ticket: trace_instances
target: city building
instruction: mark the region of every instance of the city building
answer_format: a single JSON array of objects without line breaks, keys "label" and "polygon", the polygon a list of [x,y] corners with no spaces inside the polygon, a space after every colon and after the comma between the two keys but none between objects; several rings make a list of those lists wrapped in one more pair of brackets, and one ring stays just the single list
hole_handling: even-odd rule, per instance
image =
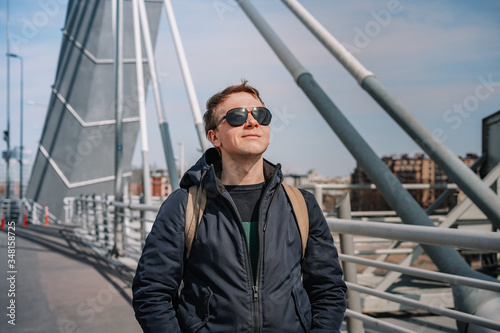
[{"label": "city building", "polygon": [[[20,148],[17,146],[11,149],[11,154],[9,162],[10,195],[10,198],[18,198],[20,191],[20,165],[19,161],[20,155]],[[23,171],[22,169],[23,177],[23,193],[25,196],[27,185],[31,176],[32,164],[32,151],[25,148],[23,151]],[[0,198],[6,198],[6,162],[4,158],[0,158]],[[3,155],[6,154],[4,150]]]},{"label": "city building", "polygon": [[[441,168],[432,160],[423,154],[416,154],[411,157],[406,154],[402,155],[383,156],[382,160],[402,184],[445,184],[451,182]],[[368,211],[393,210],[379,192],[375,189],[356,189],[351,192],[352,211]],[[435,201],[438,196],[445,190],[441,189],[420,189],[418,190],[409,190],[410,193],[421,206],[425,208]],[[351,179],[351,184],[371,184],[372,182],[361,167],[357,166],[352,174]],[[460,192],[458,189],[455,194],[447,199],[439,209],[447,210],[455,205]],[[464,157],[459,157],[465,164],[470,167],[478,157],[476,154],[469,153]]]},{"label": "city building", "polygon": [[[170,181],[167,170],[158,169],[150,172],[150,179],[151,183],[152,197],[159,197],[163,199],[167,197],[172,191],[172,187]],[[143,193],[143,173],[142,169],[133,169],[129,184],[129,196],[141,196]]]}]

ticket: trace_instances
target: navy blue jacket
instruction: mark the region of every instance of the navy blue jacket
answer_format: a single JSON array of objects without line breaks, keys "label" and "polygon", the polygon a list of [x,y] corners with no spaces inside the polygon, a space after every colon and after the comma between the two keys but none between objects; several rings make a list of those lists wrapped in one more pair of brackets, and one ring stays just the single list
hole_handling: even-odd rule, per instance
[{"label": "navy blue jacket", "polygon": [[[282,176],[280,167],[265,161],[266,188],[262,197],[259,210],[259,256],[257,278],[254,282],[246,238],[239,214],[232,199],[219,180],[221,165],[220,157],[215,149],[209,149],[199,161],[182,177],[180,189],[173,192],[162,205],[146,242],[133,283],[133,304],[136,317],[145,332],[171,333],[178,332],[270,332],[339,332],[346,306],[345,293],[346,289],[333,240],[323,214],[313,195],[306,191],[302,191],[307,204],[310,221],[310,230],[305,255],[303,261],[300,234],[289,202],[281,184]],[[187,202],[187,189],[192,186],[203,186],[207,191],[207,202],[204,214],[196,233],[189,259],[185,259],[184,250],[185,211]],[[182,280],[183,284],[177,306],[175,299]]]}]

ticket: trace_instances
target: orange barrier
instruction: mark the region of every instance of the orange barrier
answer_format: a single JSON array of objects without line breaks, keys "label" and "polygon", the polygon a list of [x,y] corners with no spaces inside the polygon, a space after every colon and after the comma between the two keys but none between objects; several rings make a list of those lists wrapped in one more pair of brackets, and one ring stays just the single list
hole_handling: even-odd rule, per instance
[{"label": "orange barrier", "polygon": [[45,225],[49,225],[49,210],[47,204],[45,207]]},{"label": "orange barrier", "polygon": [[26,206],[25,208],[23,204],[24,210],[23,216],[24,215],[23,221],[24,220],[23,226],[25,229],[28,225],[28,222],[26,212]]}]

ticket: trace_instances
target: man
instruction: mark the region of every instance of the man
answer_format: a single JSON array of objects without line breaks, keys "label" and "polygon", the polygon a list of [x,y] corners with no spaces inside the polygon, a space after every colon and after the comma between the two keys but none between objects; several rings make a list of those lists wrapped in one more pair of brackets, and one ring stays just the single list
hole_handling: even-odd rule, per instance
[{"label": "man", "polygon": [[[208,149],[201,159],[182,177],[180,189],[172,193],[162,205],[146,242],[133,283],[134,307],[137,319],[145,332],[288,332],[338,332],[344,317],[346,289],[333,240],[322,212],[313,195],[306,191],[301,191],[305,199],[309,216],[309,234],[305,255],[302,259],[301,237],[289,202],[282,185],[282,173],[279,165],[274,165],[262,158],[269,144],[271,114],[262,101],[257,90],[243,81],[240,85],[230,86],[209,99],[204,119],[206,134],[215,148]],[[188,189],[193,186],[205,189],[207,200],[202,219],[197,229],[189,257],[185,253],[184,234]],[[182,280],[183,286],[176,300]]]}]

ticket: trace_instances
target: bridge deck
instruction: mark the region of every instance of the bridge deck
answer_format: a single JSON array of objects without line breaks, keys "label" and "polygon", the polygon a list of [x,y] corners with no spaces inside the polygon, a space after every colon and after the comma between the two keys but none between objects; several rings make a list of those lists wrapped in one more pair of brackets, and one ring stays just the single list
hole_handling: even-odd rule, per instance
[{"label": "bridge deck", "polygon": [[[131,305],[131,281],[134,271],[125,266],[117,266],[102,258],[73,234],[71,227],[46,226],[37,226],[29,225],[28,229],[16,225],[15,236],[15,269],[17,273],[11,274],[8,265],[8,226],[0,234],[0,265],[3,278],[0,279],[0,308],[2,312],[0,318],[0,332],[45,332],[49,333],[90,332],[141,332],[135,319]],[[15,299],[15,327],[7,322],[12,319],[5,315],[10,311],[8,307],[12,299]],[[15,296],[9,297],[9,288],[14,286],[5,278],[15,274]]]}]

